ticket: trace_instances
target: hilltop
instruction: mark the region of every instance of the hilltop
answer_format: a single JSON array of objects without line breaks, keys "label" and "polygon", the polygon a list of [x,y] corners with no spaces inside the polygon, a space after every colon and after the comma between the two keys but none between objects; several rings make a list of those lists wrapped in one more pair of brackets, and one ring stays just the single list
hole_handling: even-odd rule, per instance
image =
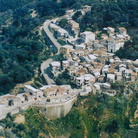
[{"label": "hilltop", "polygon": [[[88,0],[82,0],[78,1],[72,0],[63,0],[59,1],[55,0],[25,1],[22,3],[15,5],[13,3],[9,4],[2,9],[1,18],[2,22],[0,36],[1,43],[0,48],[2,54],[0,56],[1,64],[0,73],[0,96],[0,110],[3,120],[0,121],[0,136],[6,137],[41,138],[45,138],[49,137],[54,138],[106,138],[110,137],[114,138],[118,137],[127,138],[131,137],[138,138],[138,111],[137,107],[138,93],[138,57],[137,40],[138,36],[127,30],[137,26],[137,20],[138,14],[137,9],[138,5],[137,1],[113,0],[104,1],[96,0],[92,1]],[[72,100],[72,102],[70,106],[65,103]],[[137,30],[134,31],[137,35]]]}]

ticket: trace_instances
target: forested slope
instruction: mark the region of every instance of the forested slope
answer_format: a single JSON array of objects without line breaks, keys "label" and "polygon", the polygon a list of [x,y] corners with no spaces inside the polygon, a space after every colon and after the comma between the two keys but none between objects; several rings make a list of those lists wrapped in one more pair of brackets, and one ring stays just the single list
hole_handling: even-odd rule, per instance
[{"label": "forested slope", "polygon": [[[11,1],[7,1],[11,5],[11,9],[15,9],[13,11],[9,11],[1,14],[0,20],[3,22],[1,22],[0,31],[1,29],[0,36],[0,42],[1,40],[0,47],[0,95],[2,94],[9,93],[10,90],[18,83],[23,83],[31,79],[34,75],[36,69],[38,70],[39,67],[43,60],[48,59],[53,51],[50,50],[47,44],[47,41],[44,34],[43,33],[40,29],[40,28],[43,24],[46,19],[53,18],[64,14],[66,12],[60,8],[61,4],[58,3],[51,0],[40,0],[42,1],[37,1],[34,3],[30,3],[27,5],[22,6],[22,4],[15,7],[14,3],[15,1],[9,2]],[[8,5],[4,6],[4,7],[9,9]],[[33,11],[35,14],[35,16],[32,16]],[[6,3],[6,1],[4,2],[1,4]]]},{"label": "forested slope", "polygon": [[2,12],[6,11],[10,9],[13,10],[20,7],[25,5],[33,1],[34,0],[0,0],[0,12]]},{"label": "forested slope", "polygon": [[[47,43],[44,37],[38,31],[38,26],[41,26],[46,19],[50,19],[64,15],[65,11],[68,9],[74,8],[76,10],[80,9],[83,5],[87,4],[92,6],[91,11],[87,12],[79,21],[81,31],[89,30],[93,31],[100,30],[104,27],[110,26],[113,27],[121,26],[126,27],[138,27],[138,0],[129,1],[131,0],[116,0],[118,1],[110,0],[106,1],[96,0],[61,0],[60,2],[56,0],[43,0],[37,1],[39,0],[31,1],[33,0],[28,1],[24,0],[23,1],[17,0],[12,1],[8,0],[0,0],[1,11],[0,16],[0,53],[1,51],[0,58],[0,94],[8,93],[17,83],[22,83],[27,81],[34,76],[34,70],[39,67],[42,60],[48,58],[52,51],[47,47]],[[129,59],[137,59],[137,51],[135,52],[133,51],[137,49],[137,42],[131,50],[131,53],[135,53]],[[118,56],[122,57],[121,50],[118,54]],[[36,16],[32,16],[33,13]],[[127,50],[123,49],[123,52]],[[133,42],[131,45],[133,47]],[[129,51],[125,53],[130,53]],[[127,55],[126,58],[129,58]]]}]

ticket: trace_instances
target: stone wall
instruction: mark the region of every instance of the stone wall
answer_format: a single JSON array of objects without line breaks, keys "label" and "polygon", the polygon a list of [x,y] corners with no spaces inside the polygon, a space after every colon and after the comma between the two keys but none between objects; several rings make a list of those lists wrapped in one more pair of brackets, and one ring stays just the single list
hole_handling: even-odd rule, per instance
[{"label": "stone wall", "polygon": [[56,104],[39,105],[32,105],[35,107],[39,109],[40,113],[46,117],[48,119],[54,119],[66,116],[68,112],[69,112],[73,105],[76,100],[77,97],[74,98],[68,101],[62,103]]}]

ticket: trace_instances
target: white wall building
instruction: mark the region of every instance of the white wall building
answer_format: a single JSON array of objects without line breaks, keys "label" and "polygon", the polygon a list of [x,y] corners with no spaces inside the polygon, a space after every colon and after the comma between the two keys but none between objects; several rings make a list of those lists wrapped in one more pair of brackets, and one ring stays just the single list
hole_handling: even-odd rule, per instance
[{"label": "white wall building", "polygon": [[109,83],[102,83],[101,86],[103,88],[109,89],[111,86]]},{"label": "white wall building", "polygon": [[27,93],[35,93],[39,90],[37,89],[36,89],[30,85],[24,85],[24,91]]},{"label": "white wall building", "polygon": [[92,54],[88,55],[88,56],[91,61],[95,61],[93,60],[97,59],[97,56],[96,56]]},{"label": "white wall building", "polygon": [[95,82],[95,77],[91,74],[85,74],[84,77],[84,85],[90,86],[91,85]]},{"label": "white wall building", "polygon": [[61,28],[57,30],[57,36],[60,37],[68,37],[69,36],[68,32],[64,29]]},{"label": "white wall building", "polygon": [[114,84],[115,80],[115,74],[107,74],[107,80],[105,81],[112,83],[113,82]]},{"label": "white wall building", "polygon": [[51,73],[52,72],[54,76],[58,76],[58,75],[60,72],[61,67],[61,63],[58,61],[53,61],[53,63],[52,61],[50,65],[51,69]]},{"label": "white wall building", "polygon": [[126,65],[124,64],[120,64],[119,67],[119,72],[121,72],[125,70],[126,69]]},{"label": "white wall building", "polygon": [[61,66],[60,62],[58,61],[53,61],[53,63],[52,61],[50,65],[53,71],[59,71]]},{"label": "white wall building", "polygon": [[84,44],[85,42],[86,44],[91,42],[95,40],[95,34],[90,31],[86,31],[82,33],[81,32],[80,37],[84,40]]},{"label": "white wall building", "polygon": [[69,68],[69,64],[70,64],[68,60],[64,61],[62,61],[63,70],[67,69],[68,66]]}]

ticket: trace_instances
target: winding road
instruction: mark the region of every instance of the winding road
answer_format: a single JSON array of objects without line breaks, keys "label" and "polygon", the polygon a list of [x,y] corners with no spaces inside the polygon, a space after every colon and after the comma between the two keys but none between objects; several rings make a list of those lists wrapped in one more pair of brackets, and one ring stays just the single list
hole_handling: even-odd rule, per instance
[{"label": "winding road", "polygon": [[46,20],[48,21],[44,22],[43,28],[45,32],[54,45],[54,47],[55,45],[58,50],[59,51],[55,54],[58,55],[60,53],[60,51],[59,53],[61,45],[58,43],[57,39],[54,38],[53,33],[49,30],[49,26],[51,22],[51,20]]},{"label": "winding road", "polygon": [[[7,113],[11,112],[11,114],[15,114],[19,112],[20,109],[28,108],[31,105],[37,102],[38,101],[29,101],[31,102],[26,102],[8,109],[9,110],[4,110],[2,114],[0,114],[0,120],[5,118],[7,114]],[[40,69],[41,67],[41,72],[45,79],[48,85],[56,85],[56,84],[53,79],[49,77],[50,75],[48,71],[49,65],[53,60],[54,59],[50,58],[42,63]],[[47,35],[53,44],[57,49],[59,51],[54,55],[58,55],[60,52],[60,48],[61,46],[54,37],[52,32],[49,30],[49,26],[51,22],[52,21],[48,20],[44,23],[43,28],[44,30]],[[75,97],[71,97],[74,99],[76,99],[77,98],[75,93]]]},{"label": "winding road", "polygon": [[[58,43],[57,39],[54,38],[53,33],[49,30],[49,26],[51,22],[51,20],[46,20],[44,23],[43,28],[46,34],[53,44],[57,49],[59,51],[55,54],[58,55],[60,53],[60,49],[61,45]],[[54,60],[51,58],[47,59],[49,60],[44,61],[41,65],[41,72],[45,79],[48,85],[55,85],[56,84],[52,78],[50,78],[48,73],[47,70],[49,68],[49,64]]]}]

